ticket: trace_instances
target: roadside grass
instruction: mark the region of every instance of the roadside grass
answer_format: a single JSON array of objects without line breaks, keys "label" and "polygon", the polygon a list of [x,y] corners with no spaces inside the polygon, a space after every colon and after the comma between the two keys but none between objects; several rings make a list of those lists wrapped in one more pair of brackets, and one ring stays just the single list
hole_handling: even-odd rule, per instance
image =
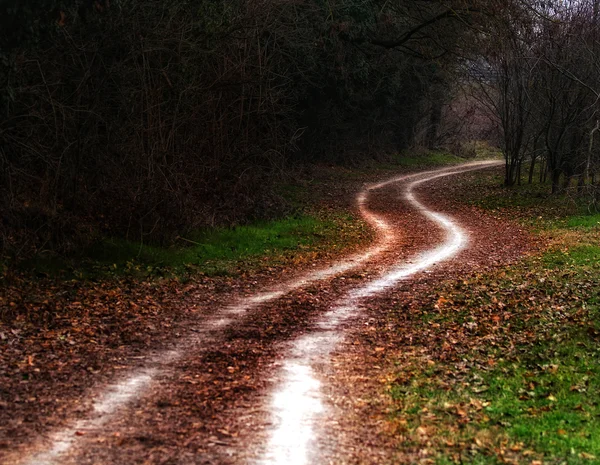
[{"label": "roadside grass", "polygon": [[498,173],[486,173],[471,181],[469,188],[478,194],[474,195],[470,192],[465,195],[465,201],[487,210],[509,210],[528,226],[533,226],[539,231],[555,228],[588,228],[600,225],[600,212],[594,209],[589,197],[579,195],[575,186],[571,186],[564,193],[557,195],[551,194],[551,187],[549,183],[540,182],[537,170],[530,185],[526,179],[522,179],[522,184],[507,188],[503,186],[503,175]]},{"label": "roadside grass", "polygon": [[580,228],[587,229],[591,228],[600,227],[600,214],[591,214],[583,216],[576,216],[568,218],[567,225],[570,228]]},{"label": "roadside grass", "polygon": [[411,168],[430,167],[434,167],[457,164],[466,162],[468,160],[445,151],[437,150],[423,153],[406,152],[399,154],[393,158],[391,163],[397,166]]},{"label": "roadside grass", "polygon": [[[600,234],[599,215],[583,215],[577,205],[565,207],[543,197],[523,203],[524,193],[515,190],[493,204],[482,204],[498,213],[534,225],[549,242],[549,248],[542,255],[527,258],[515,266],[443,284],[424,299],[398,311],[410,315],[408,326],[413,343],[394,357],[395,368],[389,383],[390,405],[390,425],[395,433],[400,451],[411,451],[415,463],[432,464],[586,464],[600,463]],[[465,186],[472,196],[480,196],[486,190],[496,193],[496,183],[490,175],[482,175],[474,180],[480,187]]]},{"label": "roadside grass", "polygon": [[534,208],[544,209],[544,216],[548,218],[559,216],[565,217],[577,213],[578,203],[568,195],[554,196],[550,194],[550,188],[548,184],[540,183],[536,176],[533,183],[507,188],[503,186],[504,178],[500,173],[487,173],[478,178],[470,188],[474,188],[480,190],[480,196],[471,199],[471,202],[487,210],[510,209],[514,211],[524,210],[524,216],[536,216],[532,215]]},{"label": "roadside grass", "polygon": [[277,220],[232,228],[221,228],[197,232],[187,238],[180,238],[177,245],[168,248],[119,239],[108,239],[96,244],[79,256],[70,258],[40,258],[20,264],[22,269],[32,269],[40,275],[53,275],[57,273],[65,273],[77,278],[90,278],[114,275],[123,275],[141,278],[156,276],[184,276],[194,274],[213,276],[233,275],[253,270],[261,266],[273,267],[291,262],[296,263],[315,259],[326,252],[330,254],[338,252],[345,248],[369,240],[370,233],[360,219],[347,212],[324,212],[289,217]]}]

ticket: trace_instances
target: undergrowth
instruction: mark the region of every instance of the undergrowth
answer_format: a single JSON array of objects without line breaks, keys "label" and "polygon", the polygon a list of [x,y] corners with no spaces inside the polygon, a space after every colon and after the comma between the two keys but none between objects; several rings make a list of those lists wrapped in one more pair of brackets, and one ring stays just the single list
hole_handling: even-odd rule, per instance
[{"label": "undergrowth", "polygon": [[283,219],[232,228],[221,228],[199,232],[186,238],[180,238],[177,244],[168,248],[120,239],[106,239],[75,257],[41,257],[19,264],[22,270],[34,270],[39,276],[62,275],[78,278],[92,278],[113,275],[126,275],[136,277],[201,274],[210,276],[219,275],[231,275],[251,270],[261,266],[276,266],[300,259],[294,255],[307,255],[304,259],[315,258],[319,252],[335,253],[346,247],[368,240],[370,234],[364,224],[355,216],[348,213],[337,212],[287,217]]},{"label": "undergrowth", "polygon": [[[244,226],[208,230],[178,238],[177,244],[167,247],[107,237],[89,248],[67,256],[41,253],[33,259],[16,263],[3,262],[0,266],[0,319],[9,322],[19,319],[37,324],[41,315],[58,315],[62,313],[43,309],[56,306],[63,297],[69,300],[71,293],[64,293],[67,286],[90,290],[99,282],[102,287],[110,281],[119,288],[134,288],[141,285],[160,285],[175,281],[184,283],[221,277],[225,280],[237,276],[253,276],[259,273],[269,273],[286,268],[300,268],[335,259],[352,248],[367,244],[372,238],[372,232],[351,208],[361,181],[366,182],[397,174],[399,166],[389,167],[378,165],[377,169],[368,170],[330,167],[326,170],[314,170],[314,176],[296,179],[281,187],[279,193],[296,213],[286,217]],[[426,154],[421,157],[425,166],[433,166],[441,160],[436,155]]]}]

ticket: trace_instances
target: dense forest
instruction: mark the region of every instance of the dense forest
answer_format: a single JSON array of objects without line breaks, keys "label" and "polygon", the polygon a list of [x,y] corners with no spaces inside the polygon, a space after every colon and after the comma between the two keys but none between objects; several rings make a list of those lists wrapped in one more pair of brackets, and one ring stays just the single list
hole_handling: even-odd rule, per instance
[{"label": "dense forest", "polygon": [[599,75],[600,58],[597,31],[598,2],[544,2],[516,0],[155,0],[140,2],[123,0],[1,0],[0,9],[0,246],[3,256],[27,256],[44,249],[66,252],[107,235],[168,244],[188,231],[276,215],[282,207],[273,185],[292,167],[316,162],[351,163],[416,146],[431,148],[445,147],[461,153],[467,141],[482,138],[500,147],[506,158],[506,185],[520,182],[523,163],[529,162],[530,175],[548,176],[554,193],[568,187],[572,177],[578,177],[581,195],[593,195],[597,163]]}]

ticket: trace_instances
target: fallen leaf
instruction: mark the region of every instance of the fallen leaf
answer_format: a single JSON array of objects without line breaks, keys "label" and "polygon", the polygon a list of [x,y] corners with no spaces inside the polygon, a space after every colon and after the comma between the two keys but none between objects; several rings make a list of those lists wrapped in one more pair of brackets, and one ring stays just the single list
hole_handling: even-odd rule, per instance
[{"label": "fallen leaf", "polygon": [[428,435],[427,429],[421,426],[417,428],[416,431],[419,435],[423,437],[427,437]]}]

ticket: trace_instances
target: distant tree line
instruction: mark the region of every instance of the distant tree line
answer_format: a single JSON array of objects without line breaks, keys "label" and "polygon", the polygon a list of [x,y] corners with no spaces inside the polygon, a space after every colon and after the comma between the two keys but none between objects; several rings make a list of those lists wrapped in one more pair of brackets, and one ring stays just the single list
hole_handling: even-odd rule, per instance
[{"label": "distant tree line", "polygon": [[503,3],[492,20],[486,22],[474,36],[473,60],[470,68],[474,93],[487,105],[501,128],[500,144],[506,159],[505,184],[509,186],[521,182],[522,166],[528,162],[528,178],[530,183],[537,171],[542,181],[548,179],[553,193],[564,192],[577,178],[577,192],[590,196],[594,205],[598,200],[598,173],[600,169],[600,69],[599,0],[554,1],[510,0]]},{"label": "distant tree line", "polygon": [[450,76],[456,68],[456,50],[473,23],[474,6],[465,1],[397,0],[87,0],[1,0],[0,7],[0,231],[2,254],[26,255],[44,250],[67,251],[103,235],[168,243],[191,230],[273,215],[281,205],[271,186],[290,164],[319,160],[340,161],[369,156],[381,150],[399,150],[410,145],[420,124],[427,120],[426,144],[435,147]]}]

